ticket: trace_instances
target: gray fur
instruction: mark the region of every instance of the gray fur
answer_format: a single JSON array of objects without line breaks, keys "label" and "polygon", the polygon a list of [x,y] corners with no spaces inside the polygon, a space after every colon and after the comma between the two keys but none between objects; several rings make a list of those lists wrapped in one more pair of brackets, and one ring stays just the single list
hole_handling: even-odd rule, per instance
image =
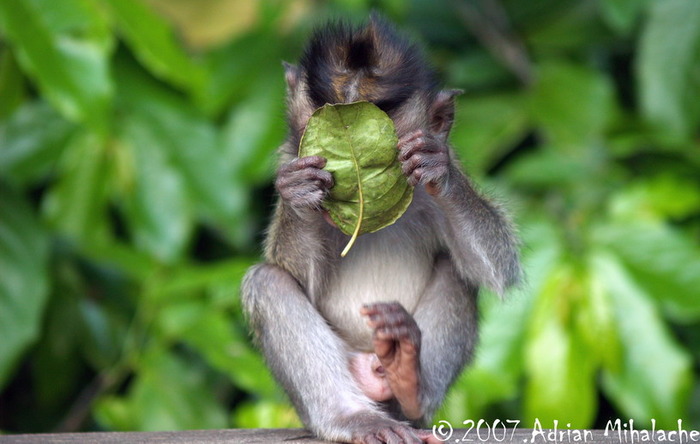
[{"label": "gray fur", "polygon": [[[476,296],[481,285],[502,293],[520,279],[516,236],[502,211],[479,195],[458,167],[453,151],[445,146],[452,121],[455,91],[440,92],[419,90],[392,115],[400,139],[418,130],[425,131],[403,148],[417,151],[405,163],[409,180],[416,183],[414,199],[407,212],[393,225],[377,232],[361,236],[345,259],[338,257],[348,237],[325,221],[317,204],[324,194],[322,170],[314,166],[292,173],[299,137],[314,108],[307,94],[306,74],[294,66],[286,65],[290,134],[289,139],[280,149],[282,183],[288,198],[280,198],[265,243],[265,263],[254,267],[246,274],[242,287],[242,301],[247,318],[271,371],[287,392],[303,422],[321,438],[347,442],[386,441],[419,442],[395,402],[375,403],[362,393],[350,374],[348,360],[353,352],[373,352],[372,333],[358,312],[364,303],[398,301],[415,320],[421,333],[420,356],[420,400],[423,416],[412,423],[416,426],[428,424],[448,389],[472,355],[477,336]],[[347,89],[346,96],[357,98],[355,93]]]}]

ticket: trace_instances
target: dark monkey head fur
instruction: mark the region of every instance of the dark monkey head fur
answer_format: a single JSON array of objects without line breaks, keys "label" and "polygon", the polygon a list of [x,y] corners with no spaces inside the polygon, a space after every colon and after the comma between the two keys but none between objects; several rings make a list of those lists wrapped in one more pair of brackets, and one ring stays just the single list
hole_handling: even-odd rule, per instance
[{"label": "dark monkey head fur", "polygon": [[367,24],[361,27],[354,27],[338,21],[316,30],[305,50],[298,67],[285,64],[288,93],[288,114],[292,139],[297,143],[308,119],[315,109],[327,103],[348,103],[358,101],[371,101],[393,118],[400,136],[406,130],[424,127],[430,123],[426,112],[439,93],[435,74],[418,47],[403,36],[399,35],[392,26],[374,14]]},{"label": "dark monkey head fur", "polygon": [[309,96],[313,104],[318,107],[328,103],[343,103],[361,100],[371,101],[387,113],[394,111],[419,91],[428,93],[437,92],[435,77],[417,48],[398,34],[386,23],[373,16],[368,25],[360,29],[351,29],[346,25],[338,24],[318,30],[312,38],[303,55],[300,64],[308,89]]}]

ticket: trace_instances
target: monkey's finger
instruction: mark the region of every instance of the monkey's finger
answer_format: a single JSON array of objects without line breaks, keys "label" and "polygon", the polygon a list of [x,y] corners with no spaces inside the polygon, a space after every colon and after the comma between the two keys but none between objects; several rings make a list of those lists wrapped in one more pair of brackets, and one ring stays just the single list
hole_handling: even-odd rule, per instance
[{"label": "monkey's finger", "polygon": [[396,328],[394,327],[381,327],[376,329],[375,328],[374,338],[378,340],[385,341],[390,341],[394,342],[398,341],[402,338],[407,336],[407,331],[405,331],[403,327]]},{"label": "monkey's finger", "polygon": [[400,137],[398,142],[400,146],[402,144],[407,144],[412,142],[418,139],[424,138],[426,134],[424,130],[420,129],[419,129],[407,134]]},{"label": "monkey's finger", "polygon": [[410,321],[406,321],[404,315],[384,314],[374,314],[366,317],[366,322],[369,327],[375,330],[380,329],[391,329],[400,327],[410,323]]},{"label": "monkey's finger", "polygon": [[381,440],[387,444],[404,444],[404,440],[398,435],[390,428],[386,428],[388,429],[383,429],[378,432],[377,435]]},{"label": "monkey's finger", "polygon": [[404,175],[409,176],[418,168],[424,165],[425,161],[425,156],[419,153],[416,153],[406,160],[402,162],[401,167]]},{"label": "monkey's finger", "polygon": [[384,444],[380,440],[373,435],[367,435],[363,437],[358,441],[353,441],[354,443],[365,444]]},{"label": "monkey's finger", "polygon": [[392,311],[405,310],[401,304],[396,301],[391,302],[381,302],[364,304],[361,308],[361,314],[373,314],[388,311]]},{"label": "monkey's finger", "polygon": [[318,170],[316,178],[324,189],[329,189],[333,187],[334,182],[332,174],[328,171],[324,170]]},{"label": "monkey's finger", "polygon": [[385,327],[390,328],[413,324],[414,323],[412,318],[407,312],[385,312],[376,314],[369,315],[368,320],[372,325],[371,326],[375,328],[380,327]]},{"label": "monkey's finger", "polygon": [[324,170],[311,167],[306,168],[284,174],[292,180],[296,180],[300,182],[315,180],[326,182],[332,184],[332,176],[330,172]]},{"label": "monkey's finger", "polygon": [[412,334],[408,334],[402,337],[399,341],[400,346],[399,347],[401,351],[402,355],[409,357],[418,357],[420,354],[420,336],[416,337],[416,336]]},{"label": "monkey's finger", "polygon": [[415,186],[421,183],[425,183],[426,170],[423,166],[419,166],[411,171],[407,175],[407,181],[411,186]]},{"label": "monkey's finger", "polygon": [[282,196],[289,195],[297,195],[303,197],[304,194],[318,192],[325,193],[326,189],[321,187],[321,182],[313,179],[299,180],[285,179],[276,182],[275,186]]},{"label": "monkey's finger", "polygon": [[420,331],[416,326],[415,328],[403,325],[405,326],[379,328],[375,330],[374,338],[383,341],[399,341],[402,346],[408,349],[418,349],[421,337]]},{"label": "monkey's finger", "polygon": [[413,155],[418,152],[430,153],[443,151],[446,149],[441,145],[435,142],[435,141],[424,136],[423,136],[403,142],[399,142],[398,146],[399,152],[398,159],[403,162],[408,159]]},{"label": "monkey's finger", "polygon": [[400,303],[396,302],[390,303],[380,303],[364,305],[360,312],[366,319],[368,325],[373,329],[384,328],[394,328],[404,326],[411,329],[418,329],[414,319],[405,309]]},{"label": "monkey's finger", "polygon": [[416,152],[401,164],[403,175],[410,176],[417,168],[423,168],[428,169],[439,175],[447,173],[447,166],[449,163],[449,156],[444,152],[424,153],[426,152]]},{"label": "monkey's finger", "polygon": [[446,171],[443,172],[441,168],[437,168],[417,167],[408,177],[407,175],[407,180],[410,185],[415,186],[418,184],[439,183],[443,180],[447,173]]},{"label": "monkey's finger", "polygon": [[413,429],[406,427],[399,428],[397,427],[392,429],[407,443],[414,443],[418,444],[422,442],[422,440]]},{"label": "monkey's finger", "polygon": [[311,168],[309,167],[321,169],[326,165],[327,161],[324,157],[320,156],[305,156],[307,157],[296,158],[287,165],[290,171],[305,169],[305,168]]},{"label": "monkey's finger", "polygon": [[327,171],[313,168],[306,168],[306,169],[295,171],[286,171],[278,175],[275,185],[278,190],[295,187],[305,187],[316,182],[316,188],[330,189],[333,184],[333,179],[331,173]]},{"label": "monkey's finger", "polygon": [[361,314],[365,315],[366,314],[373,314],[378,312],[388,303],[369,303],[367,304],[363,304],[360,310]]},{"label": "monkey's finger", "polygon": [[398,158],[399,161],[403,162],[405,161],[417,152],[425,151],[427,145],[424,138],[418,138],[420,139],[413,140],[409,142],[403,143],[399,143],[398,146],[399,151]]},{"label": "monkey's finger", "polygon": [[396,342],[392,339],[382,339],[378,338],[376,334],[374,334],[372,340],[374,350],[375,354],[379,360],[384,366],[387,360],[392,360],[396,352]]}]

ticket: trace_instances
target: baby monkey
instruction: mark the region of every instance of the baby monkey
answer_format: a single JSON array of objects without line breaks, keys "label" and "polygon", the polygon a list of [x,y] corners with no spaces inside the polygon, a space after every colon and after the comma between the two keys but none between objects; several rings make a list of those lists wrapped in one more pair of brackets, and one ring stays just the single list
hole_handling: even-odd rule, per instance
[{"label": "baby monkey", "polygon": [[[375,15],[359,29],[335,22],[314,32],[298,66],[285,64],[289,135],[279,151],[281,161],[275,184],[279,197],[265,243],[265,262],[249,269],[242,286],[242,303],[256,340],[274,376],[285,389],[305,425],[322,439],[365,444],[435,442],[431,434],[418,428],[428,424],[452,383],[471,357],[477,335],[476,298],[480,285],[501,293],[521,278],[516,236],[502,211],[479,195],[461,169],[447,141],[454,117],[454,98],[458,90],[439,90],[434,74],[418,48]],[[360,236],[346,257],[339,256],[349,237],[336,228],[321,206],[334,182],[332,175],[323,169],[327,160],[317,156],[298,158],[299,141],[312,112],[327,103],[345,103],[370,100],[393,119],[399,138],[397,155],[409,184],[415,188],[413,201],[404,215],[388,228]]]}]

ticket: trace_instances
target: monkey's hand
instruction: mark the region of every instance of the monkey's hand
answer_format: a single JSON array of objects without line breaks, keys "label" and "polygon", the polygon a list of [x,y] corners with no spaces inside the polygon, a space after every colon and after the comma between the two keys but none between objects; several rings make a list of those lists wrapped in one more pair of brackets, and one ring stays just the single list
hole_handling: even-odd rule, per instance
[{"label": "monkey's hand", "polygon": [[410,185],[415,186],[422,183],[430,195],[436,195],[442,191],[451,173],[451,162],[448,147],[431,134],[420,129],[406,135],[399,139],[398,146],[399,153],[398,158],[402,165],[402,169],[407,178]]},{"label": "monkey's hand", "polygon": [[309,157],[296,158],[278,168],[275,186],[281,198],[293,208],[297,210],[310,209],[319,209],[324,198],[333,184],[333,179],[331,173],[322,169],[326,164],[326,159],[319,156],[307,156]]},{"label": "monkey's hand", "polygon": [[373,329],[373,344],[375,352],[382,366],[392,392],[399,403],[404,414],[408,419],[415,420],[419,419],[424,415],[420,403],[420,360],[421,332],[413,317],[397,302],[379,303],[364,305],[360,313],[367,318],[368,325]]}]

